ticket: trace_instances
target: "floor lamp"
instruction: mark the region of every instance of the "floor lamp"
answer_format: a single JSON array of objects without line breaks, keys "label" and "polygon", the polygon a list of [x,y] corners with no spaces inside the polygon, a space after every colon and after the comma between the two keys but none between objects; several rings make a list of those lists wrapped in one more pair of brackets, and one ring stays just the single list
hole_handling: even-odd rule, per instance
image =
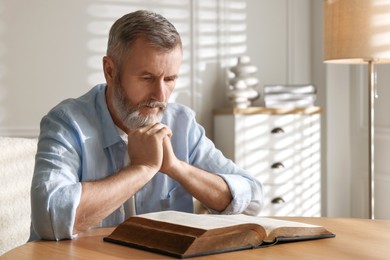
[{"label": "floor lamp", "polygon": [[324,0],[324,62],[329,63],[360,64],[368,64],[368,83],[369,91],[368,110],[369,159],[368,186],[369,214],[369,218],[374,219],[374,187],[375,183],[374,178],[374,112],[375,86],[375,64],[386,63],[390,63],[390,0]]}]

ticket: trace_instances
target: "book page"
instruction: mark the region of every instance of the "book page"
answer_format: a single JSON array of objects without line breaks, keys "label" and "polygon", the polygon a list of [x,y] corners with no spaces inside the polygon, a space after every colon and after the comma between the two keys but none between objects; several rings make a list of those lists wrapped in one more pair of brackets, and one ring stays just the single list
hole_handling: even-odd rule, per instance
[{"label": "book page", "polygon": [[288,221],[269,218],[264,217],[250,216],[241,214],[239,215],[224,215],[202,214],[196,214],[173,211],[164,211],[160,212],[150,213],[138,215],[140,217],[175,224],[208,230],[217,228],[221,228],[241,224],[258,224],[264,227],[268,235],[273,229],[279,227],[318,227],[318,226],[297,222]]},{"label": "book page", "polygon": [[213,216],[221,216],[219,215],[200,214],[196,214],[174,211],[160,211],[162,212],[157,212],[137,215],[137,216],[142,217],[148,219],[170,223],[180,225],[207,230],[232,226],[242,224],[239,220],[236,220],[232,218],[226,218],[222,219]]},{"label": "book page", "polygon": [[273,230],[280,227],[290,227],[307,228],[320,227],[318,226],[304,223],[291,221],[282,220],[271,218],[254,216],[250,216],[241,214],[239,215],[209,215],[211,216],[215,216],[215,218],[219,219],[219,220],[227,218],[237,222],[240,223],[251,223],[258,224],[262,226],[263,226],[266,231],[267,235]]}]

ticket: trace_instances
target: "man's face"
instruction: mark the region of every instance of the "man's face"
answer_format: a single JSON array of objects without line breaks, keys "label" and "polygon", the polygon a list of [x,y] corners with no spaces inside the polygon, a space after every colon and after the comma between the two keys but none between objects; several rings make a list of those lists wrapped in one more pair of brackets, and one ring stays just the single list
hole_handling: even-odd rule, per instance
[{"label": "man's face", "polygon": [[141,38],[136,41],[129,54],[124,59],[120,80],[115,79],[109,87],[112,99],[111,101],[117,117],[126,128],[136,128],[160,121],[164,110],[171,94],[174,89],[178,75],[182,59],[182,52],[179,46],[169,52],[162,52],[148,45],[146,41]]}]

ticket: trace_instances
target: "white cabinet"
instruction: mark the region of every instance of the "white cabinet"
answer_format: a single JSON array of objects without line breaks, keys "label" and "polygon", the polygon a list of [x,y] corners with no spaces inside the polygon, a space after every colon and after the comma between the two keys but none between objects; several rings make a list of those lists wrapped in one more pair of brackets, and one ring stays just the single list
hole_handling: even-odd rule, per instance
[{"label": "white cabinet", "polygon": [[307,109],[281,110],[264,108],[260,108],[236,109],[217,109],[214,114],[214,140],[216,145],[226,156],[251,173],[264,184],[265,205],[260,215],[265,216],[321,216],[321,183],[320,160],[320,109],[316,107]]}]

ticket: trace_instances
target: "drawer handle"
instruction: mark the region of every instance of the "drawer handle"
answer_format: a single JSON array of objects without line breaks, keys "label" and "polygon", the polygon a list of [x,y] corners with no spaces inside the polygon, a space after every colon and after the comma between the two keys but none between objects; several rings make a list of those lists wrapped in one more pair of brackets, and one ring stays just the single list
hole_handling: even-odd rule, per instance
[{"label": "drawer handle", "polygon": [[285,200],[281,197],[277,197],[273,199],[272,199],[271,203],[274,204],[281,204],[285,203]]},{"label": "drawer handle", "polygon": [[272,135],[273,134],[281,134],[285,132],[283,129],[284,128],[277,127],[271,130]]},{"label": "drawer handle", "polygon": [[271,169],[281,169],[286,167],[282,164],[284,163],[277,162],[275,164],[274,162],[271,166]]}]

